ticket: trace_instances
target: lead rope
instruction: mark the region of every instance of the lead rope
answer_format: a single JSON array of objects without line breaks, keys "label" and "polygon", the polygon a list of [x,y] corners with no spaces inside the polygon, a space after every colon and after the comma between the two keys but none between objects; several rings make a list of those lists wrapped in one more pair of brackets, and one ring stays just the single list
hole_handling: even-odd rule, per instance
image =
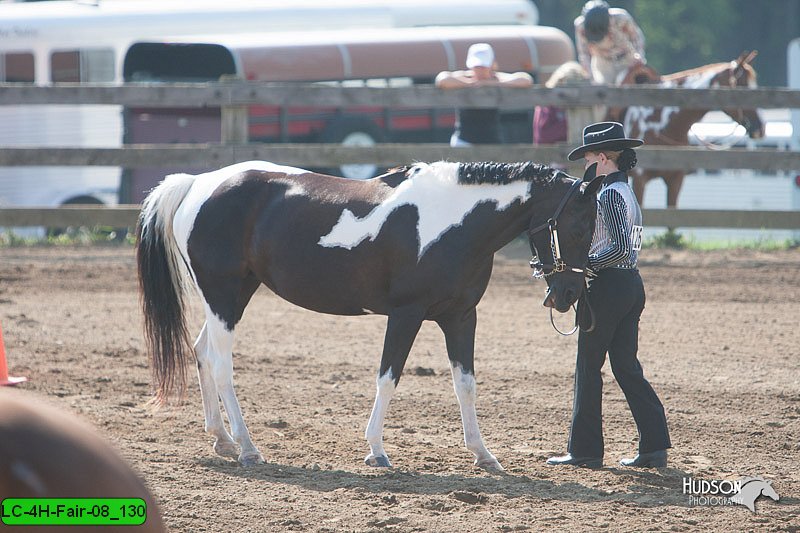
[{"label": "lead rope", "polygon": [[[589,328],[581,330],[587,333],[592,332],[596,327],[595,315],[587,297],[588,284],[587,284],[578,300],[578,306],[580,309],[587,308],[591,319]],[[550,320],[552,326],[557,333],[563,336],[571,336],[580,329],[579,312],[577,307],[573,303],[572,307],[575,312],[575,324],[571,331],[565,333],[559,329],[555,323],[553,313],[553,307],[549,308]]]}]

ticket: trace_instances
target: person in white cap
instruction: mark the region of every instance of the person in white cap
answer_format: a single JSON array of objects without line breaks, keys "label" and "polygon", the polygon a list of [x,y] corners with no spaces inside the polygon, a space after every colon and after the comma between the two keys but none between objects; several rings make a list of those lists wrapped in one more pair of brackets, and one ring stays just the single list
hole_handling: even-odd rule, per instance
[{"label": "person in white cap", "polygon": [[[505,73],[496,70],[495,54],[491,45],[487,43],[477,43],[470,46],[466,61],[467,70],[451,71],[444,71],[438,74],[435,80],[435,86],[444,89],[484,86],[499,86],[524,88],[533,85],[533,78],[526,72]],[[498,144],[502,142],[499,119],[499,111],[495,108],[457,108],[456,127],[450,141],[450,146],[467,146],[473,144]]]}]

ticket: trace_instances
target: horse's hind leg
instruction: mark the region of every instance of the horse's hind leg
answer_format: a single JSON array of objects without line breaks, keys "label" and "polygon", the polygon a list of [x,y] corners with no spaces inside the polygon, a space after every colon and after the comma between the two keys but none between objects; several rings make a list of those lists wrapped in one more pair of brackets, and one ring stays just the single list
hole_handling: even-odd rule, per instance
[{"label": "horse's hind leg", "polygon": [[640,205],[643,205],[644,193],[646,184],[651,178],[651,176],[645,172],[640,171],[638,172],[634,172],[632,178],[632,187],[637,200]]},{"label": "horse's hind leg", "polygon": [[211,362],[211,369],[218,393],[224,407],[230,424],[233,437],[240,448],[238,460],[241,464],[247,466],[264,462],[263,457],[252,441],[248,430],[243,418],[240,405],[236,396],[233,384],[233,374],[232,351],[234,336],[233,330],[229,328],[207,308],[207,324],[208,346]]},{"label": "horse's hind leg", "polygon": [[411,347],[421,326],[424,314],[421,310],[414,308],[393,311],[389,316],[386,331],[383,351],[379,373],[377,380],[377,391],[375,401],[365,434],[366,439],[370,446],[370,452],[365,459],[365,465],[377,467],[391,467],[390,462],[384,448],[382,439],[386,412],[399,380]]},{"label": "horse's hind leg", "polygon": [[205,431],[215,437],[214,449],[217,454],[228,457],[238,457],[239,447],[228,432],[225,427],[219,406],[219,397],[212,369],[212,361],[208,343],[207,323],[205,323],[194,345],[197,362],[198,375],[204,410],[205,426]]},{"label": "horse's hind leg", "polygon": [[459,402],[466,446],[475,456],[475,465],[488,470],[503,471],[502,467],[494,455],[489,452],[484,443],[479,429],[476,410],[476,385],[474,375],[474,343],[476,323],[476,309],[465,312],[437,321],[445,336],[448,354],[451,364],[451,368],[455,392]]},{"label": "horse's hind leg", "polygon": [[665,172],[663,178],[667,188],[667,208],[675,208],[677,205],[677,201],[681,190],[685,175],[682,171],[674,171],[670,172]]},{"label": "horse's hind leg", "polygon": [[221,399],[230,424],[232,437],[239,449],[238,461],[245,466],[264,462],[263,457],[253,443],[242,415],[241,408],[234,390],[232,352],[234,337],[234,326],[241,318],[244,309],[259,285],[258,280],[251,275],[241,278],[234,276],[209,280],[198,275],[201,287],[208,287],[208,293],[203,295],[214,303],[205,302],[206,323],[205,328],[205,360],[200,363],[204,408],[206,412],[207,421],[211,420],[212,433],[217,437],[216,452],[225,455],[236,454],[235,444],[231,446],[230,438],[224,431],[217,396]]}]

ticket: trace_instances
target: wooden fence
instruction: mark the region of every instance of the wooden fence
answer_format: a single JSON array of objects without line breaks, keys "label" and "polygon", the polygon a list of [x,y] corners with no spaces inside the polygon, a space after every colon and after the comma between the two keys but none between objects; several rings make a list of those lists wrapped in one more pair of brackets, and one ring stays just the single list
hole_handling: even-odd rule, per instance
[{"label": "wooden fence", "polygon": [[[247,144],[247,106],[253,104],[287,106],[360,106],[450,108],[461,106],[512,109],[531,108],[536,105],[560,105],[577,117],[592,105],[672,105],[691,108],[800,108],[800,91],[777,88],[745,89],[698,89],[606,86],[511,89],[489,87],[444,91],[428,86],[396,88],[338,87],[312,85],[270,84],[237,81],[224,83],[95,85],[63,84],[47,87],[0,83],[0,105],[107,105],[165,107],[222,107],[223,144],[188,145],[126,145],[120,148],[38,147],[0,147],[0,166],[154,166],[213,167],[251,159],[270,160],[290,165],[323,167],[364,162],[387,166],[418,160],[496,161],[563,161],[580,133],[584,120],[571,120],[570,143],[549,146],[497,145],[454,148],[439,144],[381,144],[370,148],[320,144]],[[683,170],[745,168],[766,172],[800,170],[800,152],[790,151],[733,149],[715,152],[703,148],[646,146],[638,151],[642,168],[671,168]],[[800,212],[738,211],[697,211],[664,209],[646,211],[649,225],[677,227],[736,227],[800,229]],[[135,217],[136,205],[113,208],[0,209],[0,226],[41,225],[131,225]]]}]

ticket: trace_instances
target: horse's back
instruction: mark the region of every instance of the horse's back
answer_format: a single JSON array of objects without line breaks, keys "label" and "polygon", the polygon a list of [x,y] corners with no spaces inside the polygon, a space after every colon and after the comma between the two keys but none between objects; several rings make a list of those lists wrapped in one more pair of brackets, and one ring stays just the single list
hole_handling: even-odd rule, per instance
[{"label": "horse's back", "polygon": [[320,241],[337,223],[346,211],[356,217],[366,217],[392,190],[391,177],[385,176],[362,181],[335,177],[297,169],[290,173],[275,166],[242,164],[197,177],[198,198],[205,198],[200,205],[191,195],[187,196],[187,213],[194,212],[182,224],[192,229],[186,233],[186,247],[191,267],[202,290],[224,278],[231,279],[256,278],[280,296],[295,304],[318,311],[336,314],[361,314],[378,306],[367,297],[359,297],[355,294],[362,286],[377,283],[391,256],[383,254],[362,254],[356,251],[321,246]]}]

